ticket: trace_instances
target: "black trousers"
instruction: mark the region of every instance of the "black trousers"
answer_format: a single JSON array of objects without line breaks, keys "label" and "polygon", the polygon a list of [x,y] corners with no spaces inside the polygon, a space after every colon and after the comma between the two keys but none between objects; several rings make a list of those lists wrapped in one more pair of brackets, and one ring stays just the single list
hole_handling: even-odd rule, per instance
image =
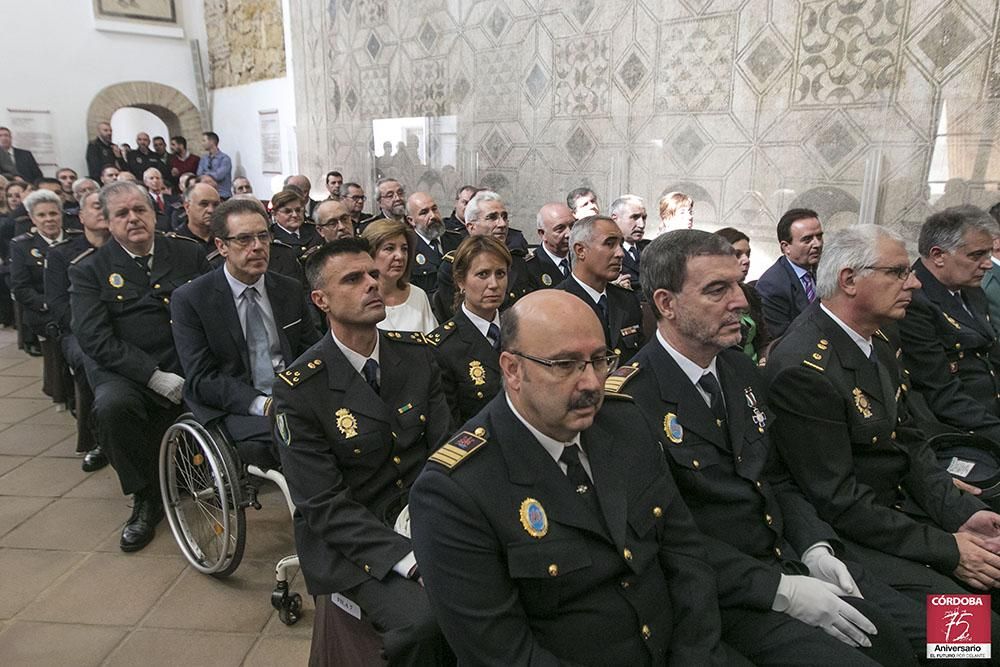
[{"label": "black trousers", "polygon": [[100,440],[107,455],[118,476],[124,495],[133,494],[141,491],[158,489],[157,463],[161,438],[168,427],[183,411],[182,406],[172,404],[164,398],[126,378],[120,378],[102,382],[94,387],[94,411],[97,421]]},{"label": "black trousers", "polygon": [[252,464],[264,469],[280,469],[280,461],[273,435],[272,421],[270,417],[249,415],[227,415],[221,418],[221,424],[235,445],[243,462],[247,464]]}]

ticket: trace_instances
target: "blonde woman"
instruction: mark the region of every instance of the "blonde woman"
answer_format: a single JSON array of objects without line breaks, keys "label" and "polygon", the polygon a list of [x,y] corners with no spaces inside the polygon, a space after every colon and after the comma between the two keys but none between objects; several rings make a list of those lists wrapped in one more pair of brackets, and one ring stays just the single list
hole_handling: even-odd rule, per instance
[{"label": "blonde woman", "polygon": [[694,220],[693,216],[694,208],[694,201],[689,195],[676,191],[665,194],[658,202],[660,221],[656,226],[648,226],[645,233],[645,239],[650,240],[668,231],[679,229],[692,229]]},{"label": "blonde woman", "polygon": [[385,304],[386,318],[377,325],[379,329],[397,331],[417,331],[428,334],[439,326],[432,312],[427,294],[419,287],[409,283],[410,270],[415,252],[414,231],[403,223],[387,219],[380,219],[369,224],[360,236],[369,242],[369,251],[379,272],[380,290]]}]

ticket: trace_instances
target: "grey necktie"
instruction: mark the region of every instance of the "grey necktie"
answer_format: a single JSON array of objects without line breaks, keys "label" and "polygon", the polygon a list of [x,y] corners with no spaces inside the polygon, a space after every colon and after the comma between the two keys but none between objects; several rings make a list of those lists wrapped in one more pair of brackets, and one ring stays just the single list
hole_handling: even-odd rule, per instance
[{"label": "grey necktie", "polygon": [[246,301],[246,338],[248,346],[254,387],[259,391],[267,395],[271,395],[274,378],[274,371],[271,360],[269,341],[263,315],[258,303],[259,295],[255,287],[251,286],[244,289],[243,296]]}]

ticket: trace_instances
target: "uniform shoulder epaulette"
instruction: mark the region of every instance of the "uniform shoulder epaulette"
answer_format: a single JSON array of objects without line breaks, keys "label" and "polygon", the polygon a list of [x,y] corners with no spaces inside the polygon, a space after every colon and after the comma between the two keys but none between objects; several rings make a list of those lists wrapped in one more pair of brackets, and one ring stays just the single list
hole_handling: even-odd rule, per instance
[{"label": "uniform shoulder epaulette", "polygon": [[530,248],[529,248],[527,252],[524,257],[526,263],[527,262],[533,260],[535,256],[534,250]]},{"label": "uniform shoulder epaulette", "polygon": [[464,236],[464,234],[458,230],[454,229],[446,228],[444,234],[453,234],[461,236]]},{"label": "uniform shoulder epaulette", "polygon": [[[307,248],[300,254],[299,259],[300,262],[304,262],[310,258],[314,254],[318,251],[321,245],[315,245]],[[290,246],[287,247],[291,248],[294,250],[295,249]]]},{"label": "uniform shoulder epaulette", "polygon": [[18,242],[32,239],[35,235],[30,231],[18,235],[12,238],[12,241],[18,241]]},{"label": "uniform shoulder epaulette", "polygon": [[[292,249],[291,245],[281,240],[277,239],[272,239],[271,244],[273,246],[278,245],[276,246],[281,246]],[[317,247],[319,246],[314,246]]]},{"label": "uniform shoulder epaulette", "polygon": [[436,346],[446,339],[455,332],[457,331],[457,326],[455,321],[452,319],[446,322],[433,332],[424,336],[429,344]]},{"label": "uniform shoulder epaulette", "polygon": [[323,366],[323,360],[316,358],[305,363],[307,364],[291,367],[277,374],[277,377],[293,388],[297,386],[304,380],[317,373]]},{"label": "uniform shoulder epaulette", "polygon": [[449,263],[453,263],[454,261],[454,251],[449,251],[442,256],[442,261],[445,261]]},{"label": "uniform shoulder epaulette", "polygon": [[98,249],[94,247],[90,247],[85,250],[71,260],[69,264],[74,265],[88,256],[95,252]]},{"label": "uniform shoulder epaulette", "polygon": [[807,358],[802,361],[802,365],[809,367],[820,372],[825,372],[825,367],[819,364],[824,363],[827,355],[829,343],[827,339],[823,338],[818,341],[816,345],[816,350]]},{"label": "uniform shoulder epaulette", "polygon": [[206,255],[206,259],[210,262],[217,258],[220,254],[220,250],[217,248],[211,252]]},{"label": "uniform shoulder epaulette", "polygon": [[64,239],[55,243],[50,246],[50,249],[60,247],[69,243],[75,239],[68,238],[64,238]]},{"label": "uniform shoulder epaulette", "polygon": [[63,231],[65,235],[72,236],[76,236],[84,233],[79,229],[75,229],[69,228],[71,229],[64,229]]},{"label": "uniform shoulder epaulette", "polygon": [[891,342],[887,336],[880,330],[882,329],[877,329],[874,333],[874,335],[878,337],[887,343],[891,343]]},{"label": "uniform shoulder epaulette", "polygon": [[412,344],[425,345],[427,344],[426,338],[424,334],[420,332],[398,331],[383,331],[384,335],[390,339],[401,342],[407,342]]},{"label": "uniform shoulder epaulette", "polygon": [[429,460],[437,463],[450,470],[454,469],[479,449],[486,444],[487,431],[482,427],[477,427],[473,432],[463,431],[453,436],[429,457]]},{"label": "uniform shoulder epaulette", "polygon": [[614,398],[632,399],[629,395],[622,393],[622,389],[630,379],[639,372],[638,362],[634,362],[630,365],[621,367],[617,369],[606,378],[604,387],[605,391],[605,396],[610,396]]},{"label": "uniform shoulder epaulette", "polygon": [[181,235],[174,232],[169,232],[165,234],[169,238],[177,239],[186,241],[194,243],[200,243],[200,241],[190,237]]}]

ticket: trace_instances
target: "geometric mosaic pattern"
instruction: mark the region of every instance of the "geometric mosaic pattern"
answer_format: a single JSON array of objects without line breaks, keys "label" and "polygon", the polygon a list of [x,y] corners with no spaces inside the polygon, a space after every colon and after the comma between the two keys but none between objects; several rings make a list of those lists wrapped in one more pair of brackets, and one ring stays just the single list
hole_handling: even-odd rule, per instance
[{"label": "geometric mosaic pattern", "polygon": [[659,58],[656,86],[656,110],[662,112],[684,111],[689,112],[728,111],[732,89],[733,59],[736,31],[735,15],[724,15],[715,17],[672,23],[662,27],[657,54]]}]

